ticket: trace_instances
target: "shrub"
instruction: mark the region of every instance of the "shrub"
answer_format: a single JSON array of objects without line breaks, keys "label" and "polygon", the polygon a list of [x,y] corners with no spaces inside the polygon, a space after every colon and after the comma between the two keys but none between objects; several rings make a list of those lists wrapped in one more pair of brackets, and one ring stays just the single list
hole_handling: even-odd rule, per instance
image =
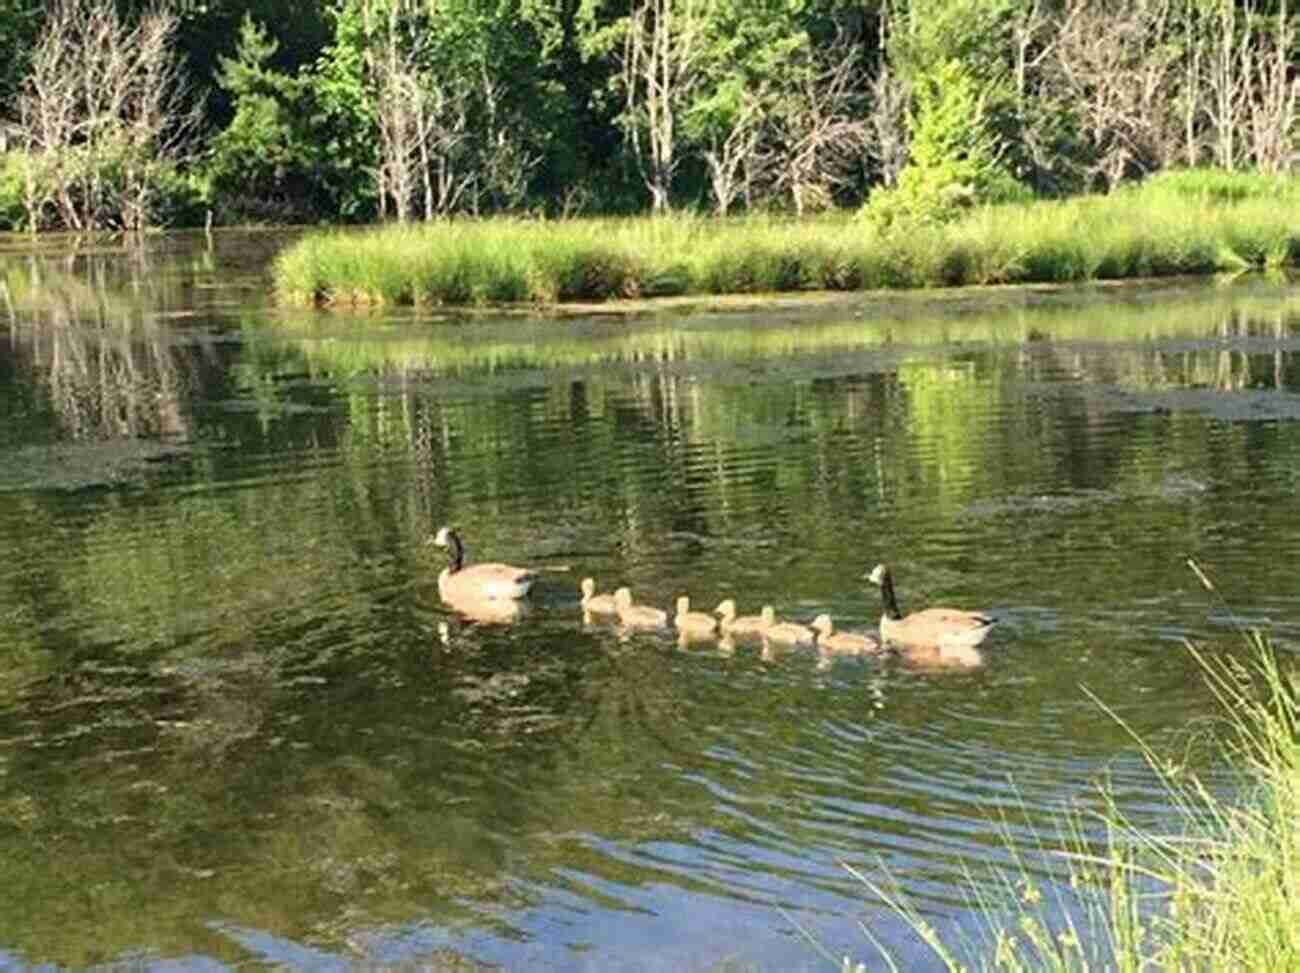
[{"label": "shrub", "polygon": [[916,109],[913,117],[909,164],[900,173],[896,186],[872,193],[863,209],[863,216],[878,229],[885,230],[898,226],[909,228],[918,224],[950,222],[977,204],[1028,200],[1032,194],[998,163],[996,147],[986,127],[983,100],[975,80],[959,62],[947,61],[921,77],[915,85]]},{"label": "shrub", "polygon": [[27,222],[27,215],[25,205],[25,159],[19,152],[10,152],[0,156],[0,230],[16,230],[24,228]]}]

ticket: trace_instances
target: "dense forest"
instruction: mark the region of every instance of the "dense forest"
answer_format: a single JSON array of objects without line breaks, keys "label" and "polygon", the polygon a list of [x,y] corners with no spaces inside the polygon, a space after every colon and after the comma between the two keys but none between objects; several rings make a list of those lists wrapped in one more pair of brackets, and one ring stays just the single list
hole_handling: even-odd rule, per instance
[{"label": "dense forest", "polygon": [[672,209],[803,212],[863,205],[878,218],[957,210],[974,202],[1098,191],[1164,168],[1208,165],[1228,170],[1290,171],[1300,155],[1297,19],[1284,0],[428,0],[297,0],[173,1],[0,0],[0,229],[123,229],[204,223],[405,220],[498,213],[556,216]]}]

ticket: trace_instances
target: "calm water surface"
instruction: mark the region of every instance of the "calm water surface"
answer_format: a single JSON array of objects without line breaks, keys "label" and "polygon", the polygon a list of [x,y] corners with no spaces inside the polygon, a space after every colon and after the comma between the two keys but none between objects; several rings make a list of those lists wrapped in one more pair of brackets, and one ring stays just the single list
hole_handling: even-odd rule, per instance
[{"label": "calm water surface", "polygon": [[[1239,641],[1228,614],[1183,567],[1188,555],[1205,563],[1240,619],[1268,626],[1284,645],[1300,642],[1300,287],[1264,281],[852,300],[760,313],[548,320],[276,311],[266,304],[264,270],[275,236],[167,237],[144,252],[0,249],[0,969],[124,964],[196,970],[498,964],[513,969],[829,969],[808,936],[832,955],[877,961],[861,923],[915,970],[933,966],[900,922],[842,864],[900,885],[945,935],[972,931],[963,876],[1008,861],[1008,834],[1046,883],[1060,868],[1037,855],[1069,809],[1091,806],[1103,775],[1141,821],[1169,815],[1125,732],[1086,695],[1091,691],[1154,743],[1187,748],[1213,707],[1181,640],[1225,648]],[[586,573],[664,607],[683,592],[708,609],[725,596],[802,621],[826,610],[846,629],[873,625],[880,603],[859,579],[877,560],[893,563],[905,608],[940,601],[995,611],[1004,621],[976,667],[940,667],[915,659],[819,661],[816,652],[688,645],[581,624],[576,584]],[[456,522],[475,556],[541,568],[533,615],[514,627],[469,624],[438,604],[433,529]]]}]

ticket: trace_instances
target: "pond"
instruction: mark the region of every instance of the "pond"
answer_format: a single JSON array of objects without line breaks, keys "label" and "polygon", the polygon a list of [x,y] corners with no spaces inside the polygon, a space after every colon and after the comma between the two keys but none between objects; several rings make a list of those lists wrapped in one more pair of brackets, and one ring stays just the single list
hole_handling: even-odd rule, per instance
[{"label": "pond", "polygon": [[[1136,819],[1160,822],[1169,812],[1129,733],[1191,753],[1213,705],[1183,640],[1215,650],[1240,643],[1238,624],[1266,625],[1283,645],[1300,638],[1300,288],[1278,279],[848,298],[741,312],[557,316],[281,312],[266,302],[265,264],[283,237],[234,232],[160,237],[142,250],[0,247],[0,862],[0,968],[283,968],[832,969],[828,956],[880,962],[863,925],[908,969],[934,966],[904,923],[843,866],[902,889],[945,937],[972,933],[966,878],[1021,854],[1044,883],[1062,875],[1042,854],[1068,811],[1093,806],[1102,780]],[[689,643],[582,622],[577,585],[584,575],[665,608],[681,593],[706,610],[725,597],[802,622],[826,611],[847,630],[875,626],[881,601],[861,576],[878,561],[892,565],[904,609],[942,602],[994,612],[1001,622],[977,658],[957,666],[917,657],[821,658],[815,650]],[[531,615],[512,626],[479,624],[448,613],[437,598],[441,553],[427,541],[442,523],[459,526],[471,559],[506,560],[539,570]],[[1222,600],[1205,592],[1185,564],[1193,556],[1217,580]]]}]

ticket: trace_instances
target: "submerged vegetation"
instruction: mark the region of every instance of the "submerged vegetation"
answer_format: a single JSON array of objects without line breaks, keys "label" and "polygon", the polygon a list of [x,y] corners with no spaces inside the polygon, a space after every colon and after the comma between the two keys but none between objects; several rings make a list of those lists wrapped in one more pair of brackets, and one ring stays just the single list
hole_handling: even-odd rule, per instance
[{"label": "submerged vegetation", "polygon": [[555,221],[496,220],[395,226],[368,232],[329,231],[306,237],[279,255],[273,271],[280,300],[290,303],[481,305],[514,302],[550,303],[631,297],[1077,281],[1207,273],[1300,264],[1300,180],[1191,171],[1170,173],[1116,193],[1054,201],[1013,202],[977,208],[950,222],[915,220],[883,227],[866,217],[828,216],[799,220],[755,216],[729,220],[688,217]]},{"label": "submerged vegetation", "polygon": [[[1132,818],[1109,788],[1102,787],[1096,819],[1074,815],[1058,857],[1068,862],[1069,886],[1046,884],[1008,840],[1016,871],[988,885],[971,882],[970,894],[983,929],[961,944],[944,940],[906,898],[849,869],[913,929],[943,967],[951,971],[968,969],[971,956],[979,968],[1010,971],[1049,970],[1300,970],[1300,827],[1300,683],[1294,661],[1259,631],[1244,632],[1245,649],[1218,658],[1187,644],[1224,713],[1216,735],[1228,763],[1237,772],[1231,796],[1133,735],[1148,766],[1160,782],[1173,822],[1159,828]],[[1209,591],[1214,585],[1194,562],[1189,563]],[[862,969],[845,960],[844,969]]]}]

